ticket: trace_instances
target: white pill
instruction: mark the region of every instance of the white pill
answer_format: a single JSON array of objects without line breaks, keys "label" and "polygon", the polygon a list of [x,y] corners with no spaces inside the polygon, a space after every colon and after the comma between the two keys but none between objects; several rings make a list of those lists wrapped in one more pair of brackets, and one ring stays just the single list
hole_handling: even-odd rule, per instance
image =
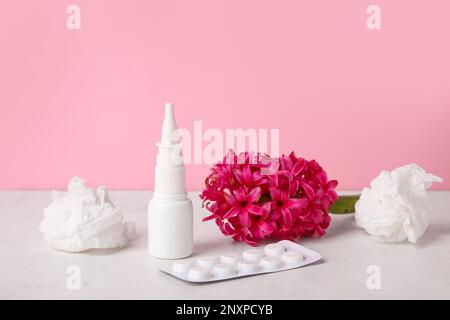
[{"label": "white pill", "polygon": [[266,255],[270,257],[277,257],[281,256],[284,252],[285,250],[282,245],[278,244],[270,244],[266,246],[264,250]]},{"label": "white pill", "polygon": [[233,265],[227,264],[215,264],[213,268],[213,272],[216,277],[224,277],[231,276],[235,274],[235,268]]},{"label": "white pill", "polygon": [[282,264],[281,260],[277,257],[273,257],[265,256],[267,257],[263,257],[260,261],[260,264],[263,269],[267,271],[271,271],[279,268],[283,265]]},{"label": "white pill", "polygon": [[228,264],[232,265],[236,265],[239,260],[239,257],[237,255],[229,254],[225,254],[220,257],[220,263]]},{"label": "white pill", "polygon": [[244,274],[257,272],[259,271],[259,267],[256,261],[246,260],[242,260],[238,262],[237,266],[238,272]]},{"label": "white pill", "polygon": [[173,273],[180,274],[185,274],[187,273],[190,266],[190,264],[189,263],[181,262],[174,262],[172,268]]},{"label": "white pill", "polygon": [[258,249],[248,249],[243,252],[243,258],[244,260],[257,261],[263,256],[263,254],[262,250]]},{"label": "white pill", "polygon": [[283,263],[287,266],[293,266],[297,265],[303,261],[303,256],[301,253],[294,251],[287,251],[282,255],[282,259]]},{"label": "white pill", "polygon": [[200,266],[208,268],[212,268],[213,266],[217,261],[217,259],[213,257],[201,257],[203,258],[199,258],[196,262],[197,265]]},{"label": "white pill", "polygon": [[188,275],[190,279],[195,280],[207,280],[211,278],[211,274],[210,269],[205,267],[199,266],[194,266],[190,268],[189,269]]}]

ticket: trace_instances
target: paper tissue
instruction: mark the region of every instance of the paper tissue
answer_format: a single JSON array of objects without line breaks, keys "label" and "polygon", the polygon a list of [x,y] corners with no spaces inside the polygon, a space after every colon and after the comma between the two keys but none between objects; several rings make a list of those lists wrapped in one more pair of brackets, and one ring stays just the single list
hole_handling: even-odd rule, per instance
[{"label": "paper tissue", "polygon": [[414,163],[397,168],[391,172],[383,171],[375,179],[371,181],[371,188],[364,188],[359,200],[355,205],[355,217],[359,226],[363,228],[377,240],[384,242],[400,242],[406,240],[415,243],[423,234],[428,226],[427,209],[428,196],[426,190],[430,188],[433,182],[443,182],[441,178],[428,173],[423,169]]},{"label": "paper tissue", "polygon": [[71,252],[80,252],[95,248],[120,248],[127,244],[129,239],[133,238],[135,230],[132,222],[123,222],[123,217],[121,211],[112,204],[108,196],[107,188],[101,186],[95,190],[85,187],[85,181],[78,177],[73,177],[68,185],[68,192],[64,192],[52,191],[53,202],[44,211],[44,218],[39,227],[40,231],[44,234],[46,242],[52,247],[56,249]]}]

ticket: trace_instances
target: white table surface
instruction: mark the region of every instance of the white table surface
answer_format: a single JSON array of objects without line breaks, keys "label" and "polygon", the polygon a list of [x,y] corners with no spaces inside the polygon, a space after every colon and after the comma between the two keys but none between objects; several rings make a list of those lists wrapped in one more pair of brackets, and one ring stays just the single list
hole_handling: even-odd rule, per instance
[{"label": "white table surface", "polygon": [[[0,299],[320,299],[405,299],[414,298],[433,299],[450,298],[450,192],[431,192],[430,226],[418,243],[384,244],[376,242],[362,229],[358,228],[352,215],[332,215],[332,222],[325,237],[317,239],[301,239],[301,244],[322,254],[322,261],[313,265],[288,271],[207,284],[195,285],[184,282],[158,271],[158,261],[147,253],[147,219],[146,208],[151,192],[131,191],[116,191],[111,193],[112,201],[123,209],[126,219],[135,221],[139,238],[123,249],[94,251],[82,253],[67,253],[56,251],[47,246],[37,228],[43,216],[43,210],[50,202],[50,191],[1,191],[0,199]],[[247,248],[245,244],[234,242],[221,234],[214,222],[200,222],[205,213],[195,192],[189,195],[194,202],[195,256],[212,255]],[[67,285],[67,268],[72,265],[80,266],[82,287],[78,290],[68,290]],[[367,268],[371,265],[378,265],[381,271],[381,290],[368,290],[366,283],[368,277]]]}]

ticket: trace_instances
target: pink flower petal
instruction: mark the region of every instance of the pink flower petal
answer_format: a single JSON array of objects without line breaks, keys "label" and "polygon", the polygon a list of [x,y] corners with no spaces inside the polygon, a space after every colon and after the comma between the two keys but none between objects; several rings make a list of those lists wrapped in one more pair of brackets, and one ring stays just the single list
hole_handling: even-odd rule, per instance
[{"label": "pink flower petal", "polygon": [[326,184],[327,189],[335,189],[338,184],[338,181],[336,180],[330,180],[329,182],[328,180],[327,186]]},{"label": "pink flower petal", "polygon": [[246,207],[246,208],[249,212],[250,213],[254,215],[262,215],[263,213],[261,209],[262,208],[256,205],[250,204],[249,203]]},{"label": "pink flower petal", "polygon": [[286,208],[281,208],[281,210],[285,225],[284,226],[285,229],[289,229],[291,227],[292,223],[292,216],[290,210]]},{"label": "pink flower petal", "polygon": [[332,190],[328,190],[326,194],[331,200],[333,202],[335,202],[338,198],[338,193],[337,195],[336,191]]},{"label": "pink flower petal", "polygon": [[234,190],[234,192],[236,199],[238,202],[242,202],[246,201],[246,197],[244,189],[241,187],[237,188],[239,189]]},{"label": "pink flower petal", "polygon": [[271,211],[269,215],[270,219],[273,219],[271,220],[276,221],[280,219],[282,215],[282,213],[280,209],[279,208],[275,208],[275,209]]},{"label": "pink flower petal", "polygon": [[269,175],[267,176],[270,182],[270,183],[273,187],[277,187],[278,185],[278,175],[276,174],[272,175]]},{"label": "pink flower petal", "polygon": [[274,187],[270,187],[269,189],[271,198],[273,199],[271,200],[277,201],[281,200],[281,193],[282,191]]},{"label": "pink flower petal", "polygon": [[245,183],[244,177],[241,171],[237,169],[233,169],[232,171],[236,179],[238,180],[239,184],[244,185]]},{"label": "pink flower petal", "polygon": [[308,200],[304,198],[291,198],[287,200],[286,199],[285,206],[288,207],[290,209],[299,208],[303,208],[307,206]]},{"label": "pink flower petal", "polygon": [[202,219],[203,222],[211,220],[217,217],[215,216],[217,215],[213,214],[212,215],[205,217]]},{"label": "pink flower petal", "polygon": [[239,216],[240,221],[243,227],[245,227],[245,228],[249,226],[250,222],[249,216],[249,212],[246,210],[241,210],[238,216]]},{"label": "pink flower petal", "polygon": [[220,219],[216,219],[216,223],[223,234],[229,236],[233,236],[237,233],[236,232],[231,226],[229,223],[222,223],[224,222]]},{"label": "pink flower petal", "polygon": [[224,219],[227,219],[231,217],[235,216],[240,213],[241,209],[241,208],[237,206],[233,206],[224,216]]},{"label": "pink flower petal", "polygon": [[262,235],[264,237],[269,235],[274,231],[274,227],[272,225],[265,222],[261,220],[262,221],[259,221],[256,227]]},{"label": "pink flower petal", "polygon": [[309,184],[302,182],[300,184],[303,189],[305,192],[308,198],[311,199],[314,197],[314,190]]},{"label": "pink flower petal", "polygon": [[256,242],[249,239],[247,238],[249,237],[244,237],[244,241],[250,245],[252,246],[256,246],[257,244]]},{"label": "pink flower petal", "polygon": [[290,171],[292,167],[292,160],[290,158],[283,155],[280,158],[280,165],[283,170],[287,170]]},{"label": "pink flower petal", "polygon": [[317,173],[317,175],[316,175],[319,180],[321,184],[321,185],[325,186],[327,183],[328,178],[326,172],[324,171],[320,171],[322,172]]},{"label": "pink flower petal", "polygon": [[319,223],[322,221],[322,211],[318,210],[313,210],[311,213],[312,220],[316,223],[318,224]]},{"label": "pink flower petal", "polygon": [[294,196],[297,192],[299,187],[299,183],[298,180],[294,180],[292,181],[291,181],[289,189],[289,195]]},{"label": "pink flower petal", "polygon": [[244,180],[246,183],[247,184],[251,184],[252,182],[252,175],[251,170],[249,165],[245,165],[242,171],[244,179]]},{"label": "pink flower petal", "polygon": [[261,213],[262,217],[260,218],[265,219],[268,217],[268,216],[270,212],[271,208],[271,202],[266,202],[261,208]]},{"label": "pink flower petal", "polygon": [[256,187],[250,191],[247,196],[246,199],[247,202],[252,203],[256,202],[260,199],[261,195],[261,189],[260,187]]},{"label": "pink flower petal", "polygon": [[304,169],[306,165],[306,161],[303,159],[299,159],[294,165],[291,170],[291,173],[293,177],[295,177]]},{"label": "pink flower petal", "polygon": [[282,191],[280,193],[281,197],[280,195],[280,201],[284,202],[287,201],[287,200],[289,196],[288,192]]},{"label": "pink flower petal", "polygon": [[262,176],[255,172],[255,174],[253,178],[254,180],[254,186],[259,186],[266,185],[270,183],[270,181],[266,176]]},{"label": "pink flower petal", "polygon": [[290,171],[284,170],[279,170],[277,174],[279,176],[278,179],[283,178],[290,182],[293,178]]},{"label": "pink flower petal", "polygon": [[236,203],[236,198],[226,193],[224,193],[224,197],[226,202],[231,206],[234,206]]}]

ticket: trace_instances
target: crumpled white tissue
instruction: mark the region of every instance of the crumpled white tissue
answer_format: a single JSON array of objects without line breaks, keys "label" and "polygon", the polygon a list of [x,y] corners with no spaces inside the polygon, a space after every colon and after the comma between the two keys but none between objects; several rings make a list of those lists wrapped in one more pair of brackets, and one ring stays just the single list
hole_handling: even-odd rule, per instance
[{"label": "crumpled white tissue", "polygon": [[359,226],[363,228],[377,240],[384,242],[400,242],[406,240],[415,243],[424,233],[428,225],[427,208],[428,200],[427,189],[430,188],[433,182],[443,182],[441,178],[428,173],[424,169],[413,163],[398,168],[390,172],[386,171],[382,171],[375,179],[371,181],[371,188],[364,188],[360,197],[355,206],[355,217]]},{"label": "crumpled white tissue", "polygon": [[123,217],[121,211],[112,204],[108,196],[107,188],[101,186],[95,190],[85,187],[85,181],[78,177],[73,177],[68,185],[68,192],[64,192],[52,191],[53,202],[44,211],[44,218],[39,227],[40,231],[44,234],[46,242],[52,247],[56,249],[71,252],[80,252],[95,248],[117,248],[124,247],[135,235],[134,223],[130,222],[123,222]]}]

